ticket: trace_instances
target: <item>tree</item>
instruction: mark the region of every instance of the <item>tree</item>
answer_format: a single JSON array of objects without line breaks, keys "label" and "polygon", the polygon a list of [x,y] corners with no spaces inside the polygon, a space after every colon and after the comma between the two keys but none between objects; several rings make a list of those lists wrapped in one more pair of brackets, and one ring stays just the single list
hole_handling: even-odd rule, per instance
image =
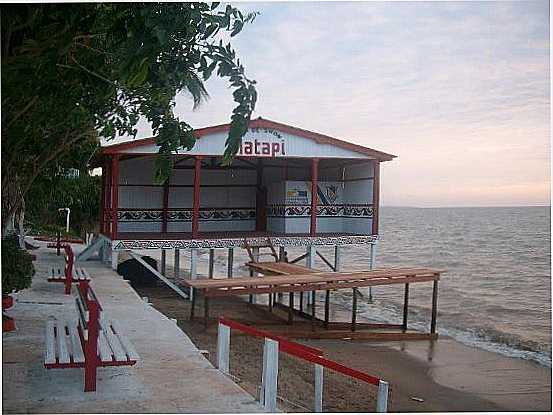
[{"label": "tree", "polygon": [[60,159],[85,142],[125,135],[136,136],[136,124],[142,116],[151,123],[160,151],[156,165],[156,180],[161,183],[170,173],[172,160],[168,155],[180,147],[191,149],[195,143],[192,126],[174,116],[175,95],[183,90],[189,93],[195,108],[208,97],[204,83],[216,69],[217,76],[229,79],[236,105],[232,113],[230,131],[226,142],[225,161],[229,162],[237,151],[242,137],[245,133],[257,99],[254,81],[248,78],[230,43],[222,40],[237,35],[245,24],[254,20],[256,13],[246,14],[229,5],[224,7],[217,3],[157,3],[137,4],[65,4],[1,5],[2,63],[2,234],[22,207],[26,196],[36,179]]}]

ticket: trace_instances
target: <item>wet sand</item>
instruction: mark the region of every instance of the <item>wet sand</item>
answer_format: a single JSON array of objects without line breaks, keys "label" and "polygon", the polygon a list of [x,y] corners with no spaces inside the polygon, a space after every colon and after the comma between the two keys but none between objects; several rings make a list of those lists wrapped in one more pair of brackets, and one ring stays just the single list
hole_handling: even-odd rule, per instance
[{"label": "wet sand", "polygon": [[[313,340],[301,342],[324,350],[326,357],[351,367],[390,381],[392,391],[389,410],[396,412],[506,411],[551,411],[551,370],[529,361],[507,357],[463,345],[445,336],[435,341],[390,342],[382,343],[340,340]],[[222,316],[253,324],[274,324],[275,318],[251,306],[242,298],[223,298],[210,301],[210,319],[208,327],[204,328],[202,301],[198,301],[195,320],[189,321],[190,302],[184,300],[167,287],[161,285],[157,287],[136,289],[143,296],[148,297],[153,306],[166,315],[177,320],[178,324],[199,348],[207,351],[209,360],[215,364],[216,352],[216,316]],[[312,365],[281,353],[279,367],[279,406],[283,411],[312,412],[314,392],[314,371]],[[376,388],[326,370],[324,382],[323,406],[324,412],[374,412]],[[262,344],[260,340],[233,333],[231,343],[231,372],[237,383],[252,395],[257,396],[261,377]]]}]

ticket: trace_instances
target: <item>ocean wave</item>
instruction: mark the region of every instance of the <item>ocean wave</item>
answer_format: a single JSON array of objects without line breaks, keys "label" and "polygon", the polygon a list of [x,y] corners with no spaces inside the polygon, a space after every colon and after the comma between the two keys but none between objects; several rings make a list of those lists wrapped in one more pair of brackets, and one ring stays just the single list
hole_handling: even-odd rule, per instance
[{"label": "ocean wave", "polygon": [[[438,333],[452,338],[463,344],[508,356],[533,361],[543,366],[552,367],[552,357],[550,345],[524,339],[519,336],[490,328],[478,328],[470,329],[462,327],[453,327],[443,323],[438,329]],[[372,303],[368,303],[366,298],[362,298],[358,303],[358,315],[362,316],[371,321],[385,323],[399,323],[402,310],[402,306],[388,300],[384,301],[376,299]],[[411,305],[409,315],[410,319],[409,327],[415,330],[422,331],[428,331],[428,323],[421,318],[427,317],[427,311]],[[351,295],[343,293],[336,293],[332,298],[332,303],[342,308],[346,311],[351,311]]]}]

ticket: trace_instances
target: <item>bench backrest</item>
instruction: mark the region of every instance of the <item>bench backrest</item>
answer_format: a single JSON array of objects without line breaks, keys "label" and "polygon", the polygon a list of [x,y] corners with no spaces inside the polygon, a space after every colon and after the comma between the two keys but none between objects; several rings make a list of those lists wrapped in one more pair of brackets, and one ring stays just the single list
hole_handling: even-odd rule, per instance
[{"label": "bench backrest", "polygon": [[81,281],[78,285],[78,295],[76,299],[76,306],[79,317],[78,324],[85,340],[93,336],[97,337],[100,326],[100,320],[102,308],[95,293],[87,281]]}]

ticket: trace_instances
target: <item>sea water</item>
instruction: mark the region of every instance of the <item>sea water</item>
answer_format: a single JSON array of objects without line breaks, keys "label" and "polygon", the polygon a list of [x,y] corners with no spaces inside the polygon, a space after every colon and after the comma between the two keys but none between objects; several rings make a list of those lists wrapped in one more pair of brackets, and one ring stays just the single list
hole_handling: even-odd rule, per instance
[{"label": "sea water", "polygon": [[[452,337],[464,343],[511,356],[530,359],[546,366],[551,366],[551,244],[550,207],[427,208],[382,207],[380,215],[380,240],[377,246],[376,266],[414,266],[447,269],[439,283],[438,313],[438,332]],[[402,318],[403,290],[400,286],[380,286],[372,288],[372,304],[366,296],[358,302],[361,314],[372,320],[400,323]],[[410,285],[410,302],[409,327],[428,330],[430,318],[432,283]],[[344,269],[368,269],[368,246],[342,247]],[[333,296],[333,301],[344,307],[351,307],[351,293],[339,292]]]},{"label": "sea water", "polygon": [[[376,267],[430,267],[448,270],[439,281],[438,314],[437,324],[438,333],[450,336],[463,343],[510,356],[532,360],[551,368],[551,242],[550,207],[424,208],[396,207],[382,207],[380,213],[380,239],[377,244]],[[358,313],[371,321],[402,323],[404,285],[372,287],[372,302],[367,295],[358,299]],[[432,290],[432,282],[410,284],[409,317],[409,328],[424,331],[429,331]],[[366,270],[369,266],[369,246],[342,246],[342,270]],[[347,321],[350,315],[352,295],[350,290],[341,290],[331,293],[332,309]],[[244,250],[235,250],[234,275],[248,275],[244,264],[248,259]],[[216,275],[226,275],[226,250],[217,250],[215,260]],[[198,272],[206,274],[208,250],[200,250]],[[334,247],[317,247],[319,251],[333,263]],[[290,260],[304,253],[306,249],[288,247]],[[329,269],[317,256],[314,267],[322,270]],[[186,267],[187,258],[183,258],[181,266]],[[367,294],[367,289],[363,288],[362,293]],[[264,302],[265,295],[258,300]]]}]

